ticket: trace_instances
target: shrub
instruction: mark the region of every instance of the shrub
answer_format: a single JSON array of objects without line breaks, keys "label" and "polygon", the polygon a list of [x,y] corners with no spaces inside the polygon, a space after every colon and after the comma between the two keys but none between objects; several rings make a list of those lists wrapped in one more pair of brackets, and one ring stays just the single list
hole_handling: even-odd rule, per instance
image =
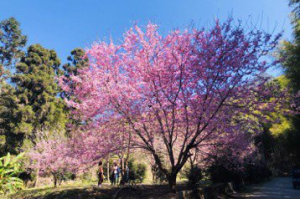
[{"label": "shrub", "polygon": [[197,187],[202,179],[203,178],[202,171],[198,166],[193,166],[191,167],[190,167],[187,173],[187,176],[186,176],[188,180],[188,186],[195,187]]},{"label": "shrub", "polygon": [[228,182],[232,182],[239,187],[241,184],[248,183],[257,183],[262,181],[270,177],[271,177],[271,172],[268,168],[267,166],[261,164],[247,163],[243,163],[245,164],[237,166],[238,165],[231,165],[231,167],[225,166],[221,164],[215,164],[209,167],[207,171],[213,183]]},{"label": "shrub", "polygon": [[272,174],[270,170],[266,165],[252,164],[247,164],[245,167],[245,181],[249,183],[257,183],[266,179],[270,178]]},{"label": "shrub", "polygon": [[215,165],[210,166],[207,171],[210,176],[211,180],[213,183],[232,182],[236,184],[240,184],[242,182],[242,178],[243,172],[234,168],[230,169],[229,168],[224,166],[225,165],[219,165],[215,164]]},{"label": "shrub", "polygon": [[146,165],[141,163],[135,163],[134,159],[130,159],[128,162],[129,172],[129,179],[132,181],[140,183],[143,182],[144,179],[146,174]]},{"label": "shrub", "polygon": [[167,179],[164,173],[159,169],[157,165],[153,165],[151,168],[152,173],[153,177],[153,182],[156,183],[160,183],[160,184],[164,182],[167,182]]}]

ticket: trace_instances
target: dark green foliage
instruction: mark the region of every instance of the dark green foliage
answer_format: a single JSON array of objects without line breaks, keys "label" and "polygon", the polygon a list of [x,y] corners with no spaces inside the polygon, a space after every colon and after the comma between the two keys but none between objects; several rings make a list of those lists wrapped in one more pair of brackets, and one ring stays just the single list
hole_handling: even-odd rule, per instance
[{"label": "dark green foliage", "polygon": [[[153,178],[153,183],[158,183],[160,184],[168,181],[167,178],[167,176],[160,170],[162,169],[159,169],[158,165],[154,164],[155,165],[151,165],[151,170]],[[159,159],[160,157],[161,163],[162,165],[166,166],[166,163],[164,157],[163,159],[163,154],[159,153],[158,152]]]},{"label": "dark green foliage", "polygon": [[195,166],[190,167],[187,172],[186,175],[186,176],[188,180],[188,185],[191,187],[197,187],[202,179],[203,178],[202,171],[197,165],[193,165]]},{"label": "dark green foliage", "polygon": [[7,83],[12,73],[11,71],[15,69],[15,63],[25,54],[22,50],[26,43],[26,36],[22,35],[20,28],[20,24],[14,18],[10,18],[0,22],[0,155],[4,155],[8,152],[15,154],[18,152],[14,149],[20,146],[20,140],[23,140],[22,135],[18,134],[14,134],[13,129],[15,125],[15,120],[14,111],[17,107],[17,98],[15,94],[15,89],[11,84]]},{"label": "dark green foliage", "polygon": [[181,170],[180,175],[181,178],[184,178],[188,180],[187,184],[189,188],[194,188],[198,187],[200,183],[203,178],[203,175],[202,170],[199,166],[192,163],[190,164],[188,164]]},{"label": "dark green foliage", "polygon": [[35,186],[36,178],[37,171],[36,173],[33,169],[27,168],[25,168],[24,171],[23,171],[18,175],[18,179],[19,178],[24,182],[25,186],[25,187],[30,188]]},{"label": "dark green foliage", "polygon": [[[289,85],[291,86],[293,94],[295,94],[300,91],[300,0],[290,0],[290,5],[293,9],[292,18],[292,23],[294,30],[294,40],[290,41],[285,41],[283,46],[280,50],[280,57],[284,60],[282,64],[285,71],[286,76],[289,80]],[[285,148],[287,149],[293,158],[294,163],[300,163],[300,147],[299,143],[300,133],[300,118],[299,113],[292,118],[293,124],[294,129],[286,133],[284,143]],[[300,107],[299,100],[299,92],[296,100],[296,106]]]},{"label": "dark green foliage", "polygon": [[77,75],[78,73],[78,69],[80,69],[84,68],[88,66],[88,59],[84,57],[85,53],[85,51],[84,50],[80,48],[77,48],[71,51],[71,55],[66,59],[68,59],[68,63],[63,65],[64,73],[64,74],[66,77],[70,77],[70,75]]},{"label": "dark green foliage", "polygon": [[[70,91],[68,92],[64,91],[60,93],[62,98],[64,98],[71,99],[73,95],[73,88],[77,87],[76,86],[72,81],[70,77],[72,75],[78,75],[78,70],[88,67],[88,58],[84,58],[85,52],[82,48],[77,48],[73,50],[72,49],[71,54],[68,58],[68,63],[64,64],[62,68],[63,68],[63,71],[64,83],[69,85],[70,89]],[[78,127],[82,122],[82,120],[77,115],[76,119],[74,116],[76,115],[71,114],[72,108],[65,106],[66,110],[64,110],[68,113],[69,121],[68,120],[69,126],[68,131],[72,130],[73,127]]]},{"label": "dark green foliage", "polygon": [[64,110],[64,104],[62,99],[58,98],[59,89],[55,78],[59,72],[60,61],[56,55],[55,51],[46,49],[38,44],[29,47],[26,54],[16,66],[16,74],[12,77],[12,81],[16,86],[16,95],[18,99],[18,106],[14,113],[15,117],[15,124],[13,130],[14,134],[22,134],[32,142],[35,138],[35,133],[40,130],[57,130],[59,131],[64,130],[67,119]]},{"label": "dark green foliage", "polygon": [[286,136],[286,140],[287,144],[286,143],[287,149],[287,150],[294,160],[294,164],[300,164],[300,144],[299,146],[300,140],[300,115],[298,114],[292,118],[292,122],[294,127],[294,130],[290,131]]},{"label": "dark green foliage", "polygon": [[129,173],[129,177],[130,181],[134,181],[138,183],[142,183],[145,177],[146,173],[146,165],[141,163],[137,163],[133,160],[135,159],[131,159],[128,161]]},{"label": "dark green foliage", "polygon": [[20,25],[18,21],[17,22],[13,17],[6,20],[1,21],[0,24],[0,78],[2,78],[5,76],[9,75],[9,70],[8,72],[7,68],[11,68],[14,63],[14,61],[19,59],[23,54],[22,48],[26,45],[27,38],[22,33],[20,29]]},{"label": "dark green foliage", "polygon": [[272,173],[266,165],[259,163],[253,163],[249,162],[242,165],[236,165],[232,164],[229,168],[229,165],[226,166],[220,162],[216,161],[215,163],[208,168],[207,169],[207,173],[210,177],[210,178],[213,183],[217,183],[230,182],[234,183],[237,188],[240,188],[243,184],[256,183],[260,182],[271,177]]},{"label": "dark green foliage", "polygon": [[63,175],[62,180],[66,181],[69,180],[75,180],[76,178],[76,174],[75,174],[71,172],[65,172]]},{"label": "dark green foliage", "polygon": [[272,174],[270,170],[266,165],[252,164],[247,164],[245,165],[244,176],[244,181],[248,183],[258,183],[264,180],[269,179],[272,175]]},{"label": "dark green foliage", "polygon": [[8,84],[4,82],[3,81],[0,96],[0,155],[4,155],[8,152],[12,152],[10,153],[15,154],[17,153],[16,148],[21,145],[21,141],[24,137],[22,135],[13,133],[13,127],[16,123],[15,122],[14,110],[16,110],[18,106],[17,102],[17,98],[15,94],[15,88]]},{"label": "dark green foliage", "polygon": [[290,4],[294,9],[292,21],[292,24],[294,28],[294,40],[290,42],[286,41],[284,43],[282,50],[280,51],[280,55],[283,59],[284,61],[282,65],[285,70],[286,76],[291,80],[290,83],[295,91],[296,91],[300,90],[300,2],[297,0],[293,0],[289,2],[291,3]]},{"label": "dark green foliage", "polygon": [[286,76],[291,80],[290,83],[292,87],[295,92],[299,90],[300,88],[300,47],[294,43],[284,41],[284,47],[282,51],[280,56],[285,59],[284,60],[283,65],[282,65],[285,71]]},{"label": "dark green foliage", "polygon": [[[75,180],[76,176],[76,175],[70,172],[64,171],[61,171],[53,173],[52,172],[53,182],[54,187],[60,186],[61,185],[63,181],[74,180]],[[85,181],[91,181],[91,175],[87,173],[84,173],[82,180]]]},{"label": "dark green foliage", "polygon": [[46,49],[37,44],[30,46],[25,54],[22,50],[26,43],[26,36],[22,35],[19,24],[14,18],[10,18],[0,23],[0,106],[0,154],[4,154],[8,152],[15,154],[19,153],[20,149],[24,143],[33,143],[35,136],[35,132],[46,129],[47,130],[55,129],[64,131],[65,125],[67,119],[65,113],[65,106],[62,100],[58,97],[59,89],[55,78],[59,72],[60,61],[56,55],[55,51]]},{"label": "dark green foliage", "polygon": [[299,91],[300,89],[300,1],[298,0],[291,0],[289,4],[293,7],[292,24],[294,28],[294,40],[292,41],[285,41],[283,46],[281,50],[280,51],[280,57],[283,58],[283,63],[282,65],[285,70],[286,76],[290,79],[290,83],[295,92]]},{"label": "dark green foliage", "polygon": [[232,169],[229,169],[222,164],[215,164],[208,168],[207,173],[209,174],[210,178],[213,183],[232,182],[236,184],[240,184],[242,182],[242,178],[244,174],[243,172],[240,172],[231,168]]},{"label": "dark green foliage", "polygon": [[62,95],[64,97],[69,98],[71,97],[73,93],[72,90],[76,85],[71,81],[70,76],[73,75],[78,75],[78,70],[88,67],[88,58],[84,58],[85,52],[84,50],[80,48],[77,48],[71,51],[71,55],[68,58],[68,63],[64,64],[63,67],[63,71],[65,79],[66,80],[64,80],[66,84],[70,85],[70,92],[66,93],[67,92],[63,92]]}]

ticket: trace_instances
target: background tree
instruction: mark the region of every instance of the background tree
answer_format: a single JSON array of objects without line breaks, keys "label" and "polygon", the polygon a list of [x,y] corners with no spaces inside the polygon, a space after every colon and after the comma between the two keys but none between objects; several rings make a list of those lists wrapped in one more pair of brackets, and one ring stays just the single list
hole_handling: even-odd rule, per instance
[{"label": "background tree", "polygon": [[0,155],[3,155],[9,152],[13,154],[17,154],[18,152],[17,148],[21,145],[22,138],[23,136],[16,134],[13,133],[13,126],[16,125],[15,117],[14,112],[18,107],[18,102],[17,98],[15,94],[15,88],[3,81],[0,96]]},{"label": "background tree", "polygon": [[16,66],[16,74],[12,77],[12,81],[16,86],[16,95],[18,99],[18,106],[14,113],[15,117],[15,123],[10,125],[14,126],[13,133],[22,135],[27,141],[34,142],[35,134],[38,130],[45,129],[50,130],[54,129],[64,131],[65,129],[65,124],[67,120],[64,110],[64,103],[58,96],[59,92],[59,88],[55,79],[59,72],[60,61],[54,50],[50,50],[43,48],[40,44],[36,44],[29,47],[25,55]]},{"label": "background tree", "polygon": [[15,62],[15,60],[18,60],[21,56],[22,58],[23,53],[22,49],[26,44],[27,39],[25,35],[22,35],[19,22],[14,18],[12,16],[10,19],[4,20],[0,22],[0,76],[1,80],[9,74],[10,72],[11,71],[7,70],[10,66],[11,68]]},{"label": "background tree", "polygon": [[[89,58],[85,57],[85,52],[84,50],[80,48],[77,48],[71,51],[71,55],[67,57],[68,62],[62,66],[63,68],[64,75],[64,79],[65,83],[70,84],[70,87],[74,87],[76,85],[72,85],[73,83],[70,77],[73,75],[74,76],[78,75],[78,71],[86,67],[88,67],[88,59]],[[63,97],[70,98],[72,94],[72,88],[69,92],[63,91]]]},{"label": "background tree", "polygon": [[[290,0],[290,5],[293,9],[292,18],[292,23],[294,31],[294,37],[292,41],[284,41],[279,51],[279,55],[283,60],[282,66],[284,70],[286,78],[288,79],[288,84],[292,90],[290,92],[295,95],[295,109],[299,111],[300,103],[299,105],[300,99],[300,39],[300,0]],[[299,144],[300,136],[300,115],[298,113],[292,117],[287,117],[288,120],[291,120],[291,128],[283,134],[281,135],[279,139],[274,138],[277,142],[281,142],[288,154],[284,154],[292,157],[292,163],[300,163],[300,148]]]},{"label": "background tree", "polygon": [[16,154],[15,146],[19,146],[18,140],[20,140],[19,135],[12,134],[13,130],[11,123],[14,123],[14,116],[13,112],[17,107],[17,99],[15,93],[15,88],[7,81],[15,69],[15,65],[20,59],[24,53],[22,49],[25,45],[27,40],[26,36],[22,34],[19,23],[15,18],[10,18],[0,22],[0,155],[3,155],[9,152]]},{"label": "background tree", "polygon": [[283,61],[282,65],[285,71],[285,73],[288,79],[290,79],[290,84],[294,90],[294,92],[298,92],[300,89],[300,1],[298,0],[291,0],[290,3],[291,7],[293,7],[292,19],[292,23],[294,31],[294,39],[291,41],[284,41],[280,54],[284,61]]},{"label": "background tree", "polygon": [[[73,95],[73,90],[76,86],[76,84],[72,81],[71,76],[75,76],[78,75],[78,71],[86,67],[88,67],[88,59],[85,55],[85,51],[81,48],[77,48],[71,51],[71,55],[67,58],[68,62],[62,66],[63,70],[62,73],[64,84],[68,84],[70,89],[67,91],[62,90],[60,94],[62,98],[64,98],[71,99]],[[70,131],[84,123],[79,115],[74,115],[70,113],[73,109],[73,108],[65,106],[66,111],[68,115],[68,119],[69,119],[67,126],[67,130]]]}]

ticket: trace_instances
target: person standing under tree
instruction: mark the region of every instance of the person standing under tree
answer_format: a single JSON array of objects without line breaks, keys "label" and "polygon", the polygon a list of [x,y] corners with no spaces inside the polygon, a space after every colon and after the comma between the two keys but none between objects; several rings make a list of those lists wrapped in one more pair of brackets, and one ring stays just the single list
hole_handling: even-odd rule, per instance
[{"label": "person standing under tree", "polygon": [[98,164],[98,187],[101,187],[101,183],[102,184],[104,179],[103,170],[102,162],[101,160]]},{"label": "person standing under tree", "polygon": [[130,172],[129,167],[130,166],[126,165],[125,174],[124,173],[125,177],[125,182],[123,183],[129,183],[127,184],[131,183],[129,181],[129,170]]},{"label": "person standing under tree", "polygon": [[114,163],[113,171],[114,173],[114,180],[115,184],[119,184],[119,181],[120,169],[117,163]]},{"label": "person standing under tree", "polygon": [[116,184],[115,183],[114,170],[114,169],[112,166],[110,170],[110,176],[109,174],[110,178],[109,176],[111,184],[112,185]]}]

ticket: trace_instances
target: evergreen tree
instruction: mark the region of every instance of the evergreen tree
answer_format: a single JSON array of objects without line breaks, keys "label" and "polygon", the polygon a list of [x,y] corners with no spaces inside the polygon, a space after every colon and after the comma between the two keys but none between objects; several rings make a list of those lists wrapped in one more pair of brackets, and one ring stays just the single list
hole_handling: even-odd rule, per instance
[{"label": "evergreen tree", "polygon": [[[280,57],[284,60],[282,65],[284,69],[286,77],[289,79],[289,83],[293,93],[297,95],[298,94],[296,101],[299,103],[300,79],[300,0],[290,0],[290,4],[293,8],[292,19],[292,23],[294,31],[294,39],[291,41],[285,41],[280,51]],[[300,164],[300,149],[299,145],[300,135],[300,115],[298,114],[292,118],[293,129],[286,133],[285,138],[280,140],[284,143],[286,148],[290,154],[290,156],[294,158],[294,162],[298,161]],[[299,108],[299,104],[295,105]]]},{"label": "evergreen tree", "polygon": [[18,140],[22,140],[22,136],[18,135],[12,134],[12,123],[14,123],[14,116],[13,112],[17,107],[17,99],[15,95],[15,88],[9,84],[5,81],[10,77],[11,71],[15,70],[14,66],[17,61],[25,54],[22,49],[25,45],[27,40],[26,36],[22,34],[19,23],[15,18],[10,18],[0,22],[0,155],[4,155],[7,152],[16,153],[15,147],[19,145]]},{"label": "evergreen tree", "polygon": [[[68,92],[64,91],[61,92],[61,97],[69,99],[73,98],[73,90],[77,85],[72,81],[71,76],[74,75],[78,75],[78,71],[83,68],[88,67],[88,58],[83,56],[85,56],[85,52],[82,48],[77,48],[71,51],[71,55],[67,58],[68,62],[67,63],[63,65],[63,79],[64,83],[69,85],[70,89]],[[68,130],[72,130],[74,128],[72,127],[77,127],[81,124],[82,124],[81,118],[76,115],[76,117],[70,112],[74,109],[70,107],[65,106],[67,113],[68,111],[69,122],[69,126]]]},{"label": "evergreen tree", "polygon": [[59,71],[60,61],[55,51],[46,49],[39,45],[38,43],[29,47],[26,54],[16,66],[16,73],[12,78],[12,82],[16,83],[16,93],[18,100],[18,106],[14,113],[15,117],[15,124],[11,124],[14,128],[13,132],[16,134],[22,134],[27,141],[34,142],[36,132],[40,130],[51,130],[55,129],[61,131],[65,130],[65,124],[67,120],[64,110],[64,102],[58,96],[59,92],[59,88],[55,79]]},{"label": "evergreen tree", "polygon": [[9,74],[9,70],[7,69],[11,68],[15,61],[19,59],[23,54],[22,48],[26,45],[26,43],[27,39],[25,35],[22,35],[19,22],[17,20],[12,17],[6,20],[1,21],[0,24],[0,77],[1,79],[8,76]]},{"label": "evergreen tree", "polygon": [[0,156],[2,156],[8,152],[13,153],[11,154],[15,154],[18,152],[15,150],[19,145],[20,147],[20,142],[23,138],[23,136],[19,134],[16,134],[12,133],[13,129],[12,127],[15,125],[15,121],[14,112],[17,108],[17,98],[15,94],[15,88],[5,82],[2,82],[2,84],[0,96]]},{"label": "evergreen tree", "polygon": [[[68,58],[68,63],[67,63],[63,65],[64,75],[64,80],[66,84],[72,85],[71,88],[72,88],[76,87],[75,86],[70,77],[72,75],[78,75],[78,70],[88,67],[88,58],[84,57],[85,53],[85,51],[84,50],[80,48],[77,48],[73,50],[72,49],[70,57],[69,55]],[[72,96],[72,89],[71,90],[69,93],[65,92],[65,90],[62,94],[63,97],[69,98]]]},{"label": "evergreen tree", "polygon": [[290,83],[295,92],[299,91],[300,89],[300,0],[290,0],[290,4],[294,9],[293,8],[292,19],[292,23],[294,31],[294,40],[292,41],[284,41],[284,43],[283,47],[280,52],[281,57],[284,58],[283,67],[285,71],[286,75],[290,80]]}]

